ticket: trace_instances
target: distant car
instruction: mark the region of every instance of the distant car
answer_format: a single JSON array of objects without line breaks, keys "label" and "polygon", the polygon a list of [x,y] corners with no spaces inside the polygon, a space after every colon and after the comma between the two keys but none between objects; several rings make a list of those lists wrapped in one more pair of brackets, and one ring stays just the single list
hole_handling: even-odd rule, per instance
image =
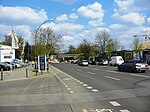
[{"label": "distant car", "polygon": [[87,60],[82,60],[78,62],[78,65],[81,66],[88,66],[89,64]]},{"label": "distant car", "polygon": [[91,65],[96,65],[96,61],[92,61],[94,60],[87,62]]},{"label": "distant car", "polygon": [[97,64],[100,65],[108,65],[108,60],[106,59],[101,59],[103,60],[99,60]]},{"label": "distant car", "polygon": [[109,64],[113,66],[122,64],[123,62],[124,64],[124,61],[122,57],[123,56],[112,56],[110,59],[110,60]]},{"label": "distant car", "polygon": [[118,66],[118,71],[123,71],[136,72],[146,72],[147,69],[148,71],[148,63],[147,65],[146,61],[142,60],[129,60],[131,61],[126,61],[126,62],[121,64],[121,65]]},{"label": "distant car", "polygon": [[7,71],[11,69],[11,68],[8,64],[1,62],[0,63],[0,70],[2,70]]}]

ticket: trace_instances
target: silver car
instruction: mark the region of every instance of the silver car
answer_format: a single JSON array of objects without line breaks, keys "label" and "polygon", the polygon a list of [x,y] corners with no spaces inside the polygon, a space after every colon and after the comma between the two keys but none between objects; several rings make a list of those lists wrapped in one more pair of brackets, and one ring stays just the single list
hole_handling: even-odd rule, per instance
[{"label": "silver car", "polygon": [[127,61],[123,63],[120,65],[118,65],[118,71],[123,71],[136,72],[146,72],[146,70],[150,69],[148,67],[148,63],[147,65],[146,61],[142,60],[129,60],[131,61]]}]

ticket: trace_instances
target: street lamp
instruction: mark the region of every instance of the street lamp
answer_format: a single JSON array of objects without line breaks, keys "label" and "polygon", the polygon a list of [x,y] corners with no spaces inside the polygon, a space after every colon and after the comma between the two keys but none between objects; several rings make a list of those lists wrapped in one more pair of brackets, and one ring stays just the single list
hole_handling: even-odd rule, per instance
[{"label": "street lamp", "polygon": [[35,63],[36,75],[37,77],[37,62],[36,59],[37,61],[36,54],[36,47],[37,39],[37,35],[38,31],[42,25],[50,21],[53,21],[53,19],[49,19],[40,24],[36,30],[35,35]]}]

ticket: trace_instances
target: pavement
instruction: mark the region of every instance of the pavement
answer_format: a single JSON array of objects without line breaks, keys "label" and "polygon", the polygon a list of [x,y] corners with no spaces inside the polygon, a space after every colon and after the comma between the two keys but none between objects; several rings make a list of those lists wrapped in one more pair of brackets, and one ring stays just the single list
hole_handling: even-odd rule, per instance
[{"label": "pavement", "polygon": [[3,71],[3,77],[1,72],[0,74],[0,82],[10,81],[21,80],[25,79],[36,78],[34,77],[40,76],[45,74],[49,74],[49,72],[37,73],[37,76],[36,75],[36,73],[31,65],[21,68],[18,68],[13,70],[7,71]]}]

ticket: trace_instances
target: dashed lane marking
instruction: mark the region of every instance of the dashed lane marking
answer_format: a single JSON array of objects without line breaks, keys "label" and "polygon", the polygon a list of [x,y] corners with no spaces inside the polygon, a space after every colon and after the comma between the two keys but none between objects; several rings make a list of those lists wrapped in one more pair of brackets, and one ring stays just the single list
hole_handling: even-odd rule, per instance
[{"label": "dashed lane marking", "polygon": [[128,110],[120,110],[120,112],[131,112]]},{"label": "dashed lane marking", "polygon": [[72,94],[75,92],[71,91],[69,92]]},{"label": "dashed lane marking", "polygon": [[96,73],[90,72],[87,73],[94,75]]},{"label": "dashed lane marking", "polygon": [[116,107],[117,106],[121,106],[118,102],[114,101],[113,101],[109,102],[109,103]]},{"label": "dashed lane marking", "polygon": [[88,86],[87,89],[92,89],[94,87]]},{"label": "dashed lane marking", "polygon": [[120,79],[108,76],[103,76],[106,78],[107,78],[119,81]]},{"label": "dashed lane marking", "polygon": [[89,112],[85,109],[82,109],[82,112]]},{"label": "dashed lane marking", "polygon": [[92,92],[98,92],[100,90],[94,89],[92,89]]},{"label": "dashed lane marking", "polygon": [[70,90],[70,88],[68,88],[66,89]]},{"label": "dashed lane marking", "polygon": [[150,78],[150,76],[141,75],[135,74],[131,74],[129,75],[136,76],[148,78]]},{"label": "dashed lane marking", "polygon": [[83,84],[84,87],[89,86],[87,84]]},{"label": "dashed lane marking", "polygon": [[83,84],[83,82],[79,82],[79,84]]},{"label": "dashed lane marking", "polygon": [[114,73],[120,73],[120,72],[109,70],[107,70],[107,72]]},{"label": "dashed lane marking", "polygon": [[99,70],[100,69],[94,68],[91,69],[95,70]]}]

